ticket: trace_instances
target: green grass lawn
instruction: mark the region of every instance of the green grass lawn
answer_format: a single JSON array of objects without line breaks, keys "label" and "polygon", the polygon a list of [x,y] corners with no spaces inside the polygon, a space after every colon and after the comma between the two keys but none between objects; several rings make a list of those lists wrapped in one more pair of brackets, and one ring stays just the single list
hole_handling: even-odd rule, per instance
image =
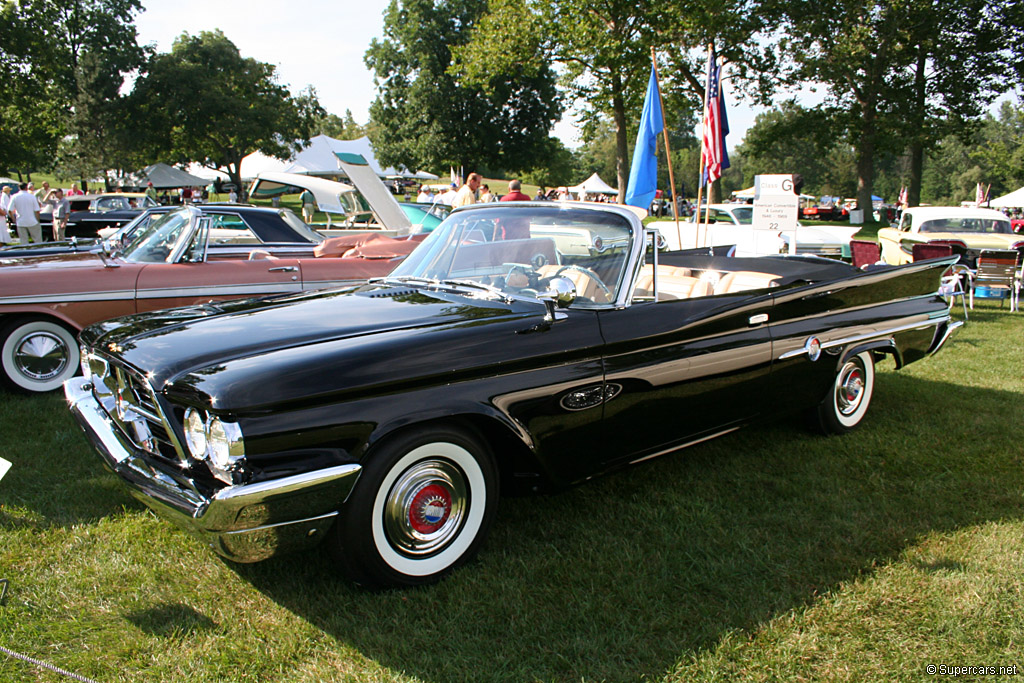
[{"label": "green grass lawn", "polygon": [[[607,477],[556,496],[503,499],[491,536],[477,560],[434,587],[370,593],[336,578],[326,553],[315,551],[251,565],[231,565],[143,507],[102,467],[58,396],[26,397],[0,393],[0,454],[15,464],[0,484],[0,576],[11,583],[0,611],[0,645],[101,682],[313,681],[928,681],[927,665],[1024,665],[1024,450],[1020,426],[1023,401],[1024,318],[986,301],[941,353],[897,372],[882,365],[871,410],[861,428],[841,438],[807,434],[799,417],[780,418]],[[68,680],[0,653],[0,681]]]}]

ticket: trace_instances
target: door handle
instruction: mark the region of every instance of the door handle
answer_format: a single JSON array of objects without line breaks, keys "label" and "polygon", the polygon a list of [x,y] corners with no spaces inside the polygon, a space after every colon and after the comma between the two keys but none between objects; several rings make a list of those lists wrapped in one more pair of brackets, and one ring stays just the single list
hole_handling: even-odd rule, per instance
[{"label": "door handle", "polygon": [[296,266],[280,266],[278,267],[273,267],[268,269],[268,272],[296,272],[300,269]]},{"label": "door handle", "polygon": [[761,313],[751,316],[748,320],[748,326],[754,326],[761,325],[768,322],[769,318],[768,314]]}]

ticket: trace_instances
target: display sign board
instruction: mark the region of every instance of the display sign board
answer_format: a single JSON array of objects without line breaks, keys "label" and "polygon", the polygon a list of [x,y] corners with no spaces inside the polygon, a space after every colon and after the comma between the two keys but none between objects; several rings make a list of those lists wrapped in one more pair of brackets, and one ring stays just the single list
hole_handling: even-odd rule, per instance
[{"label": "display sign board", "polygon": [[773,238],[783,231],[793,236],[789,241],[789,253],[795,253],[797,236],[796,232],[799,209],[799,197],[794,191],[792,174],[755,175],[755,194],[752,219],[755,240],[768,242],[769,234]]}]

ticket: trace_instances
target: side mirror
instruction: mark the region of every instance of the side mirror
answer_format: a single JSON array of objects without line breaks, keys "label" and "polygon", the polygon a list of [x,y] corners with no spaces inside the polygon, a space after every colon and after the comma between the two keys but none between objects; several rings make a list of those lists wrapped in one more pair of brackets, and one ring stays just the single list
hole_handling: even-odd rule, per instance
[{"label": "side mirror", "polygon": [[538,292],[537,298],[545,304],[546,309],[545,322],[552,323],[556,318],[555,314],[556,308],[567,308],[575,301],[577,294],[575,285],[570,279],[563,277],[553,277],[550,282],[548,290]]}]

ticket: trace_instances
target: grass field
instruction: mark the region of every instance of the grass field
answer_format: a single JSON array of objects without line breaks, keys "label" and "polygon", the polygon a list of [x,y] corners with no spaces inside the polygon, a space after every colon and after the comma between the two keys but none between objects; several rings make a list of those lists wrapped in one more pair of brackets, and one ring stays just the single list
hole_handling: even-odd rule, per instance
[{"label": "grass field", "polygon": [[[315,551],[252,565],[229,565],[133,500],[87,445],[59,396],[25,397],[0,392],[0,454],[15,464],[0,484],[0,577],[10,584],[0,609],[0,646],[101,682],[324,681],[929,681],[926,666],[1024,666],[1024,448],[1019,427],[1023,400],[1024,317],[983,302],[942,353],[896,372],[884,364],[870,412],[862,427],[845,437],[809,435],[795,416],[752,427],[552,497],[503,499],[492,535],[477,560],[436,586],[406,591],[366,592],[335,577],[326,553]],[[0,652],[0,682],[71,680]]]}]

